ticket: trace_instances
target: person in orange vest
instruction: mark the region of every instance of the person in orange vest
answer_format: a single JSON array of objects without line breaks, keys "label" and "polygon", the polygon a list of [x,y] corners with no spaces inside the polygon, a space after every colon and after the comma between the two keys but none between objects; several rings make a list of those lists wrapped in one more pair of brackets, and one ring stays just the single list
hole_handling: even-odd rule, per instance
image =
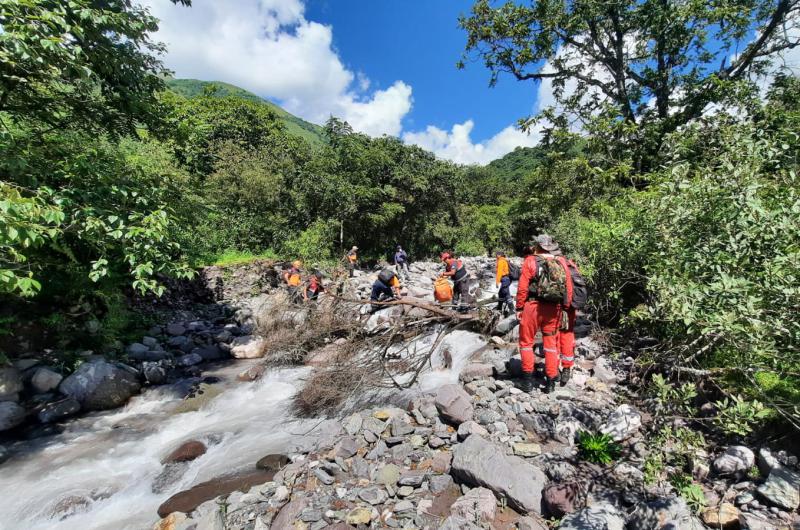
[{"label": "person in orange vest", "polygon": [[371,306],[371,312],[373,313],[385,307],[374,302],[383,302],[393,300],[400,297],[401,286],[396,273],[388,268],[382,270],[373,284],[370,299],[373,303]]},{"label": "person in orange vest", "polygon": [[496,287],[498,287],[498,301],[497,310],[506,314],[506,311],[513,311],[513,301],[511,300],[509,288],[512,282],[510,272],[509,262],[504,252],[498,251],[496,254]]},{"label": "person in orange vest", "polygon": [[309,300],[316,301],[320,293],[325,291],[322,281],[322,274],[320,271],[316,271],[306,280],[306,286],[303,292],[303,297],[305,302],[308,302]]},{"label": "person in orange vest", "polygon": [[302,282],[301,274],[302,260],[296,260],[292,262],[292,266],[283,273],[283,278],[286,283],[291,302],[297,302],[299,293],[298,289]]},{"label": "person in orange vest", "polygon": [[349,273],[349,277],[354,277],[354,272],[358,265],[358,250],[359,250],[357,246],[353,246],[348,253],[346,257]]},{"label": "person in orange vest", "polygon": [[523,374],[521,388],[525,392],[533,391],[534,353],[535,335],[540,331],[542,335],[546,382],[544,389],[545,393],[553,392],[559,373],[559,361],[558,334],[560,322],[560,303],[539,289],[540,267],[549,266],[544,260],[557,260],[552,251],[559,249],[550,236],[541,234],[532,245],[534,252],[526,257],[522,265],[516,300],[517,317],[520,322],[519,337],[519,346]]},{"label": "person in orange vest", "polygon": [[453,257],[449,251],[445,251],[440,256],[441,260],[445,265],[445,270],[440,276],[448,278],[453,281],[453,297],[452,301],[453,305],[458,305],[459,311],[465,311],[470,297],[468,288],[469,286],[469,276],[462,261]]}]

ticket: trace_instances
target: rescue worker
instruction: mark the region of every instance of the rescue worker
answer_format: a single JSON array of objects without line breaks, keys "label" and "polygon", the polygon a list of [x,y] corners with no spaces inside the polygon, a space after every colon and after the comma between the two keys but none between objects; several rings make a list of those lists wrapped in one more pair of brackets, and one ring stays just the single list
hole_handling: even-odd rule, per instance
[{"label": "rescue worker", "polygon": [[400,245],[397,245],[396,250],[394,254],[393,259],[398,275],[404,282],[408,275],[408,264],[407,262],[408,258],[407,254]]},{"label": "rescue worker", "polygon": [[319,294],[325,290],[322,281],[323,277],[321,271],[315,271],[307,280],[305,288],[303,292],[303,297],[305,302],[312,301],[317,301]]},{"label": "rescue worker", "polygon": [[[572,300],[574,288],[572,275],[568,273],[566,276],[567,284],[567,298],[561,309],[566,315],[562,321],[562,325],[557,336],[557,340],[561,364],[561,369],[559,379],[560,386],[566,386],[570,379],[574,362],[575,336],[576,308],[572,306]],[[569,270],[568,263],[571,263],[577,270],[577,265],[573,262],[564,256],[557,243],[553,241],[557,248],[551,252],[559,261],[565,269]]]},{"label": "rescue worker", "polygon": [[292,262],[291,267],[284,272],[283,278],[286,283],[290,301],[294,302],[298,301],[299,295],[298,289],[302,282],[301,275],[302,260],[296,260]]},{"label": "rescue worker", "polygon": [[383,269],[379,274],[377,279],[373,284],[370,299],[373,303],[371,307],[371,312],[373,313],[385,307],[380,304],[376,304],[373,302],[381,302],[393,300],[400,297],[400,283],[395,272],[388,269]]},{"label": "rescue worker", "polygon": [[497,310],[506,314],[507,311],[513,311],[513,302],[511,298],[509,289],[512,282],[510,275],[510,271],[509,262],[504,252],[498,251],[496,254],[496,286],[498,289],[498,301]]},{"label": "rescue worker", "polygon": [[357,246],[353,246],[346,256],[346,259],[349,272],[349,276],[351,279],[354,275],[354,272],[358,265],[358,250],[359,250]]},{"label": "rescue worker", "polygon": [[453,257],[449,251],[445,251],[440,256],[441,260],[445,265],[445,270],[440,276],[448,278],[453,282],[453,297],[452,301],[453,305],[458,305],[458,311],[466,311],[466,305],[470,300],[469,289],[469,276],[462,261]]},{"label": "rescue worker", "polygon": [[519,335],[519,345],[522,368],[522,383],[520,387],[525,393],[533,390],[534,354],[534,343],[537,332],[541,332],[545,362],[545,382],[544,393],[553,392],[559,373],[559,364],[558,335],[560,320],[560,303],[537,299],[537,294],[540,260],[553,260],[557,258],[551,253],[559,248],[548,234],[537,236],[532,254],[526,257],[522,265],[516,300],[517,317],[520,322]]}]

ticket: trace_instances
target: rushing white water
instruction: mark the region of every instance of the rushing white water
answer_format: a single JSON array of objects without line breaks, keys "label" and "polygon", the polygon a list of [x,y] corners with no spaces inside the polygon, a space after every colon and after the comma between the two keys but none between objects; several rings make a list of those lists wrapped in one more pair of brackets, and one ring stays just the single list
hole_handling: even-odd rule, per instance
[{"label": "rushing white water", "polygon": [[[139,530],[150,527],[158,518],[156,512],[159,505],[173,494],[201,482],[242,469],[253,469],[256,461],[267,454],[286,452],[295,437],[311,429],[311,422],[294,421],[288,416],[289,402],[307,369],[284,369],[269,373],[255,383],[219,383],[228,388],[198,411],[178,413],[173,410],[181,401],[163,388],[152,389],[134,398],[125,408],[74,421],[62,434],[30,443],[30,448],[3,465],[0,474],[0,528],[4,530],[32,530],[57,528],[66,530],[121,529]],[[205,440],[208,446],[207,453],[189,464],[186,472],[177,482],[158,494],[152,492],[153,481],[164,468],[160,461],[181,443],[193,439]],[[77,513],[61,520],[62,515],[53,516],[54,508],[59,503],[72,505]],[[242,369],[228,366],[228,372]]]}]

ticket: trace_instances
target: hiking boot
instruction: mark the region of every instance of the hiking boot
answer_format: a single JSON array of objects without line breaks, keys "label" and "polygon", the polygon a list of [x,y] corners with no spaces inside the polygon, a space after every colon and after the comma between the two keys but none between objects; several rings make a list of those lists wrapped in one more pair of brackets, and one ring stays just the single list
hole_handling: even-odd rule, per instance
[{"label": "hiking boot", "polygon": [[533,373],[523,372],[521,380],[518,386],[519,389],[525,393],[531,393],[534,388]]},{"label": "hiking boot", "polygon": [[567,367],[568,368],[563,368],[560,375],[560,386],[562,387],[566,386],[569,381],[571,377],[571,368]]},{"label": "hiking boot", "polygon": [[545,394],[549,394],[555,391],[556,381],[557,378],[553,378],[547,377],[543,391]]}]

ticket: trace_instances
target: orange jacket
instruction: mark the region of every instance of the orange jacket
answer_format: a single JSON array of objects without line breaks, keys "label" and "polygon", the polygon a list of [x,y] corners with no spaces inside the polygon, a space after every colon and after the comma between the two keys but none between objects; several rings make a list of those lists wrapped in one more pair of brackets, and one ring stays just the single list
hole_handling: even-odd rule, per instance
[{"label": "orange jacket", "polygon": [[350,251],[347,255],[347,257],[350,262],[351,263],[355,264],[358,260],[358,257],[356,252]]},{"label": "orange jacket", "polygon": [[284,278],[286,282],[289,286],[299,286],[301,283],[301,278],[300,271],[295,268],[291,268],[284,274]]},{"label": "orange jacket", "polygon": [[496,264],[496,284],[499,284],[503,277],[509,275],[509,264],[507,258],[502,256],[498,256]]}]

